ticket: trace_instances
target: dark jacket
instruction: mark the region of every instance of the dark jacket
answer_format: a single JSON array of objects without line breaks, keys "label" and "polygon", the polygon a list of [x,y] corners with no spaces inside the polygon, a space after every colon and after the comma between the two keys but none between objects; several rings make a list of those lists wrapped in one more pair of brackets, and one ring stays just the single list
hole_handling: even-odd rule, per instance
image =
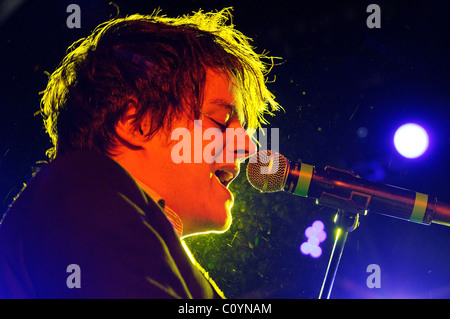
[{"label": "dark jacket", "polygon": [[[182,246],[179,238],[160,206],[151,199],[135,182],[124,168],[107,156],[92,152],[74,152],[59,157],[41,169],[22,192],[5,215],[0,228],[0,298],[216,298],[220,296],[190,260]],[[74,264],[79,267],[79,271],[68,266]],[[81,288],[71,287],[74,283],[79,283]]]}]

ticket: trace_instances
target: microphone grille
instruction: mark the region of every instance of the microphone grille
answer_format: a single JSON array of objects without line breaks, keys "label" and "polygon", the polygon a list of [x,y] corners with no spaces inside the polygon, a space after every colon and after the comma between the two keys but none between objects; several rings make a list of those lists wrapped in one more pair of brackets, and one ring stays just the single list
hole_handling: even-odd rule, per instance
[{"label": "microphone grille", "polygon": [[247,178],[250,184],[257,189],[263,192],[276,192],[282,190],[284,186],[286,173],[288,166],[288,160],[282,155],[277,152],[273,152],[270,150],[263,150],[251,157],[247,166]]}]

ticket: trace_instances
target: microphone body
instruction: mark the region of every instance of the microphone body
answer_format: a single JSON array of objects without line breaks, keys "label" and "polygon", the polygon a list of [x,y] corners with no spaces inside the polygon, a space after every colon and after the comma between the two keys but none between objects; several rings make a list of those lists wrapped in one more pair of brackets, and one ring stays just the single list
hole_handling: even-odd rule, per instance
[{"label": "microphone body", "polygon": [[289,161],[280,154],[269,151],[260,151],[256,156],[256,161],[250,161],[247,167],[247,176],[251,185],[263,192],[283,191],[297,195],[316,199],[317,204],[335,208],[349,212],[365,214],[369,211],[426,225],[437,223],[450,226],[450,205],[438,202],[436,197],[402,188],[385,184],[378,183],[361,178],[351,172],[327,166],[323,170],[308,164]]}]

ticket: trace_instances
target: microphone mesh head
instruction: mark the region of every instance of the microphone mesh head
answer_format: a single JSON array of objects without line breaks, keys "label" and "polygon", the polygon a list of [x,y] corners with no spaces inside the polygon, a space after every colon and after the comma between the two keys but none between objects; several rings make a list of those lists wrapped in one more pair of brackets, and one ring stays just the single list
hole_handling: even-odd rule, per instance
[{"label": "microphone mesh head", "polygon": [[288,166],[288,160],[282,155],[276,152],[272,152],[271,150],[263,150],[251,157],[247,166],[247,178],[250,184],[257,189],[263,192],[276,192],[282,190],[284,186],[286,173]]}]

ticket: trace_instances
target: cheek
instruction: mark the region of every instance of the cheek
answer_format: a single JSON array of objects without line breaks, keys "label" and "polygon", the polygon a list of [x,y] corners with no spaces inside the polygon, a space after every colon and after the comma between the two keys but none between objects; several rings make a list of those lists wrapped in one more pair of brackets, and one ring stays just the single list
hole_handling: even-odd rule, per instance
[{"label": "cheek", "polygon": [[178,190],[195,197],[204,196],[210,191],[213,184],[211,177],[211,169],[209,165],[192,163],[183,163],[181,164],[176,164],[172,165],[171,179],[171,183],[175,184]]}]

